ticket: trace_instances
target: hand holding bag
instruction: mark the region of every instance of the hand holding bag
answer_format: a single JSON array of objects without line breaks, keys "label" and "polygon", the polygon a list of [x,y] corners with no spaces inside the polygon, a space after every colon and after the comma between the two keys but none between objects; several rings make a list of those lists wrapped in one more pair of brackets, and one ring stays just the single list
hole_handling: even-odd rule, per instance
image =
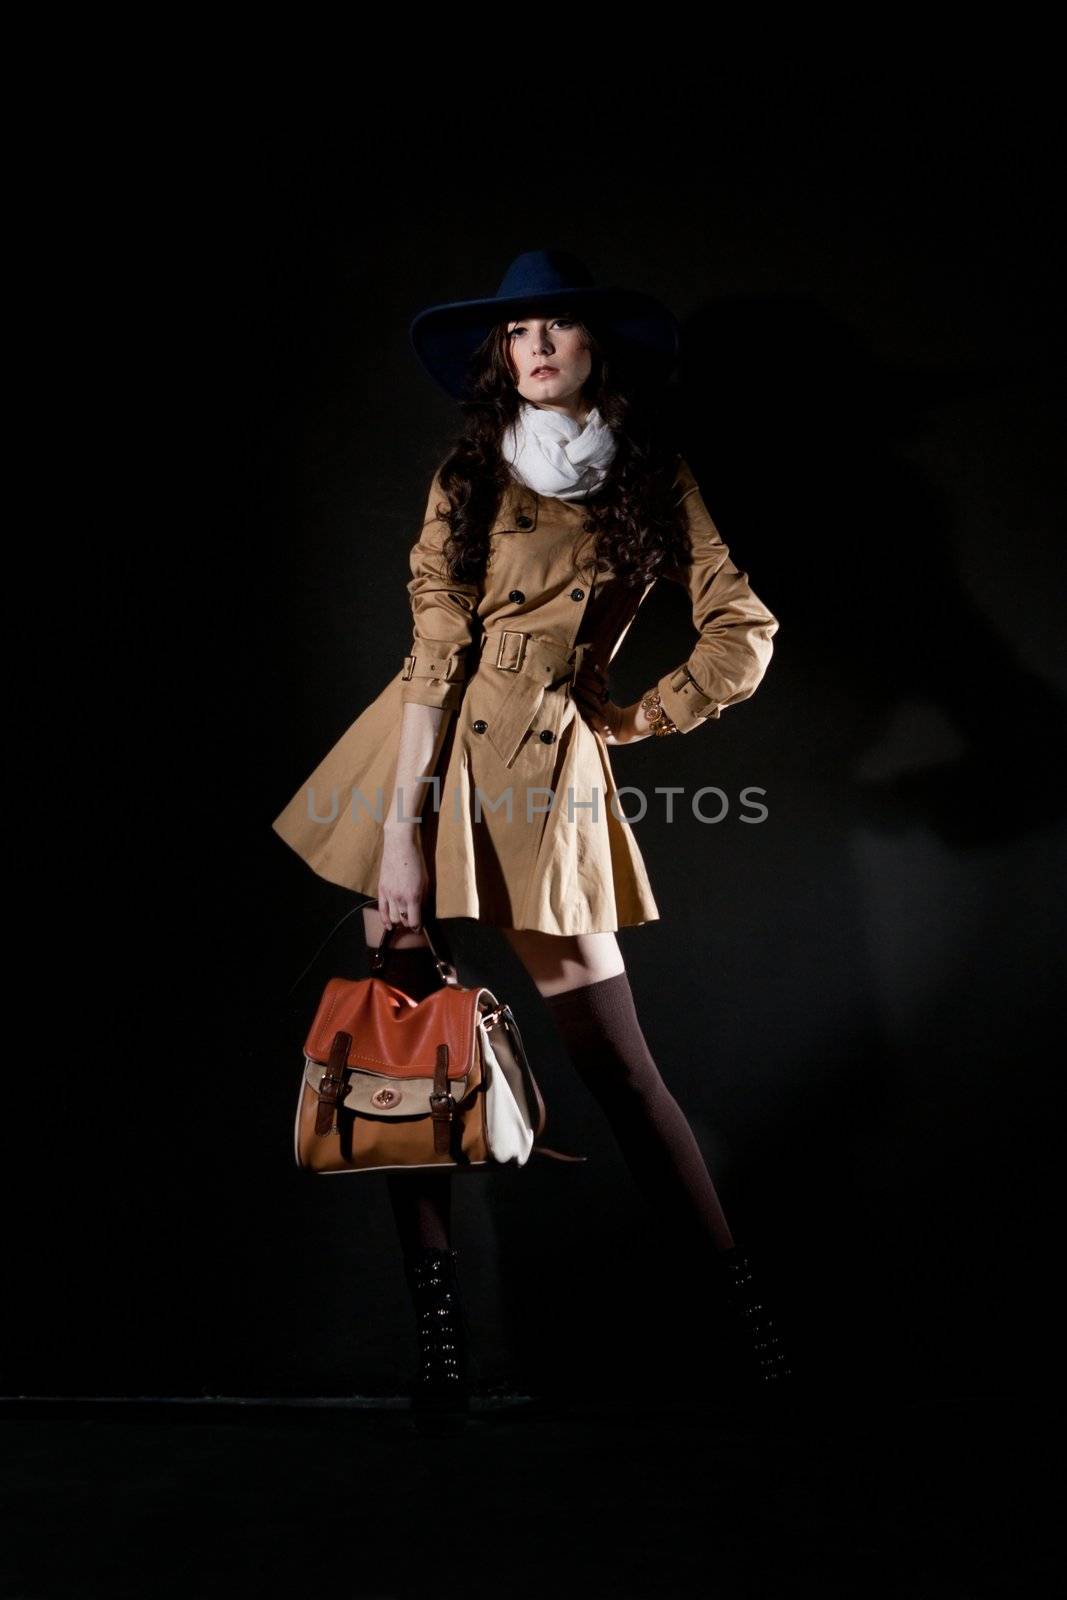
[{"label": "hand holding bag", "polygon": [[336,977],[329,979],[306,1039],[294,1131],[296,1165],[315,1173],[431,1168],[480,1170],[507,1163],[524,1165],[533,1151],[565,1161],[586,1161],[538,1143],[546,1121],[545,1107],[511,1009],[484,987],[461,987],[454,966],[438,954],[427,925],[423,929],[443,981],[442,988],[417,1002],[383,977],[392,929],[387,929],[370,962],[376,976],[358,980]]}]

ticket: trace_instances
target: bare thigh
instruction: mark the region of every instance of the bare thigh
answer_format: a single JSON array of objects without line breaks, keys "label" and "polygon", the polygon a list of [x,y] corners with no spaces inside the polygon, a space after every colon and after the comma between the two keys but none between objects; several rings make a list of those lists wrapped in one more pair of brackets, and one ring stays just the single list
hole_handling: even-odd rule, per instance
[{"label": "bare thigh", "polygon": [[624,973],[625,965],[615,934],[608,932],[571,936],[559,936],[536,930],[519,930],[506,928],[501,930],[526,968],[541,994],[546,996],[589,984]]}]

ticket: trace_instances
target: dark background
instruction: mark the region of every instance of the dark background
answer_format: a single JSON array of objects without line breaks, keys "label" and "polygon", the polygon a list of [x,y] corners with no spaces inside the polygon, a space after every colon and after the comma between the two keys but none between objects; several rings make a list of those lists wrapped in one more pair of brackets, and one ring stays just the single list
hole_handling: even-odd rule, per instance
[{"label": "dark background", "polygon": [[[492,293],[515,253],[548,244],[577,251],[598,276],[660,294],[683,322],[684,358],[672,396],[681,444],[731,552],[781,622],[771,669],[754,698],[692,736],[613,752],[619,783],[719,784],[735,801],[722,824],[637,822],[662,920],[619,935],[647,1039],[707,1154],[736,1233],[765,1264],[803,1364],[834,1392],[937,1397],[1042,1390],[1054,1355],[1048,1319],[1059,1061],[1064,660],[1060,644],[1062,282],[1054,182],[1060,132],[1034,63],[1015,74],[855,74],[843,86],[674,66],[647,96],[578,94],[547,123],[525,101],[545,75],[520,57],[508,106],[462,103],[413,79],[338,116],[203,101],[148,152],[124,126],[92,187],[89,160],[73,148],[83,269],[76,308],[96,357],[91,375],[68,349],[74,450],[70,626],[59,638],[50,604],[35,607],[31,661],[61,668],[19,797],[50,800],[16,836],[13,869],[29,869],[51,943],[24,945],[39,990],[28,1054],[15,1047],[23,1171],[11,1257],[19,1305],[4,1392],[25,1395],[352,1395],[397,1391],[415,1351],[384,1183],[376,1174],[313,1180],[292,1165],[291,1133],[306,1025],[332,971],[361,971],[358,913],[303,972],[353,897],[313,876],[269,824],[341,732],[393,676],[408,642],[407,563],[430,479],[459,415],[416,366],[406,326],[422,305]],[[664,1251],[597,1112],[550,1041],[536,993],[492,929],[451,923],[463,981],[497,984],[518,1012],[559,1142],[592,1158],[573,1172],[548,1163],[457,1182],[456,1239],[485,1378],[582,1385],[634,1370],[671,1391],[715,1392],[697,1289]],[[631,699],[691,648],[684,595],[655,591],[617,661],[616,699]],[[736,798],[746,784],[766,788],[767,823],[742,825]],[[28,538],[46,584],[54,547]]]}]

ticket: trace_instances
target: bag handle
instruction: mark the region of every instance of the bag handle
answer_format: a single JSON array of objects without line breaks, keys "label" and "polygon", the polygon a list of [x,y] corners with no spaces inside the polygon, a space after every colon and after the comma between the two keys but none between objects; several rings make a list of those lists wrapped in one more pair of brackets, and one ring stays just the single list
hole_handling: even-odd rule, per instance
[{"label": "bag handle", "polygon": [[[349,918],[369,906],[377,906],[377,897],[369,896],[363,898],[346,911],[322,941],[313,955],[286,992],[286,997],[292,996],[334,936]],[[458,986],[458,977],[453,963],[440,957],[425,922],[432,921],[437,931],[438,942],[447,953],[448,947],[435,918],[424,913],[424,922],[422,928],[435,959],[444,982],[450,986]],[[384,949],[394,931],[411,931],[402,929],[394,930],[386,929],[379,945],[371,954],[372,970],[378,972],[388,953],[383,954]]]},{"label": "bag handle", "polygon": [[[425,913],[421,930],[433,955],[444,986],[456,988],[462,987],[459,982],[457,971],[453,963],[439,954],[430,933],[430,923],[437,927],[436,918]],[[398,926],[384,928],[381,940],[371,955],[370,964],[372,975],[381,975],[391,951],[390,942],[394,934],[410,931]],[[439,928],[437,932],[438,941],[447,949]]]},{"label": "bag handle", "polygon": [[292,996],[308,973],[312,968],[327,945],[337,932],[349,918],[366,907],[377,903],[373,896],[362,899],[346,911],[322,941],[311,958],[286,992],[286,998]]}]

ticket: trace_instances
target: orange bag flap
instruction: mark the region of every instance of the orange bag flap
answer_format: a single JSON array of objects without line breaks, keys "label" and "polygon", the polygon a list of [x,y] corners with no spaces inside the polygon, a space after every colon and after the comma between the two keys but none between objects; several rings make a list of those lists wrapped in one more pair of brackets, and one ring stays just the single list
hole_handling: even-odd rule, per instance
[{"label": "orange bag flap", "polygon": [[328,981],[305,1043],[305,1055],[315,1062],[327,1062],[334,1036],[340,1029],[353,1037],[346,1064],[400,1077],[433,1077],[439,1043],[448,1043],[448,1078],[464,1077],[473,1066],[480,988],[443,987],[417,1004],[401,990],[380,977],[356,980],[336,977]]}]

